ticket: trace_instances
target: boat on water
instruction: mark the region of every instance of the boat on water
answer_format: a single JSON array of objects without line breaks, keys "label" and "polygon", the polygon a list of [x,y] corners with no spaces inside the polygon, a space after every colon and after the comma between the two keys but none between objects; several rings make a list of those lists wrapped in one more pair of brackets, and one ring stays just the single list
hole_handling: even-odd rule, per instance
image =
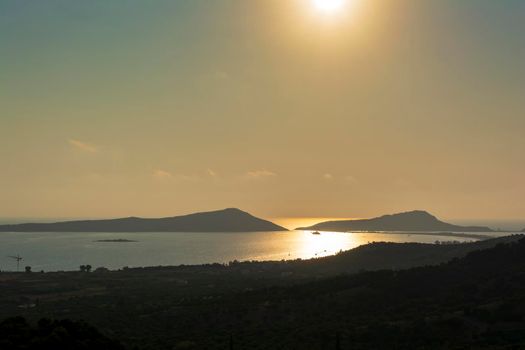
[{"label": "boat on water", "polygon": [[318,231],[315,231],[311,233],[314,235],[320,235],[322,234]]}]

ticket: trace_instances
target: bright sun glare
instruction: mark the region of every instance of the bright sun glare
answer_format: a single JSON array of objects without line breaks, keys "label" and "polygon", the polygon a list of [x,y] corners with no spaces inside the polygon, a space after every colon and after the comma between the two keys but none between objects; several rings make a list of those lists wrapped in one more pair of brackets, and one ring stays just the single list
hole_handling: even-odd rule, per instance
[{"label": "bright sun glare", "polygon": [[345,4],[346,0],[312,0],[315,7],[319,10],[326,13],[334,13],[340,10]]}]

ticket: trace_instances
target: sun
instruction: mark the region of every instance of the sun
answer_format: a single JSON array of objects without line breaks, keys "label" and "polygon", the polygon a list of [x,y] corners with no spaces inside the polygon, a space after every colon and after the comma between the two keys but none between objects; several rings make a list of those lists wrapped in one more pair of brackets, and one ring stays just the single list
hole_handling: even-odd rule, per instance
[{"label": "sun", "polygon": [[345,4],[347,0],[312,0],[314,5],[318,10],[323,12],[326,13],[335,13],[341,10]]}]

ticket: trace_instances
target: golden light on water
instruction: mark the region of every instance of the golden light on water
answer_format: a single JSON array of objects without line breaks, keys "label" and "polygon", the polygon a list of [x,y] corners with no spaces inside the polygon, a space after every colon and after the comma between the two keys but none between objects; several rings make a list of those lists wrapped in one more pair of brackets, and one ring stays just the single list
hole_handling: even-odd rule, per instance
[{"label": "golden light on water", "polygon": [[294,230],[300,227],[308,227],[314,225],[318,223],[329,221],[348,220],[354,220],[358,218],[352,218],[330,217],[279,217],[277,218],[271,218],[271,221],[286,228],[290,230]]},{"label": "golden light on water", "polygon": [[296,236],[291,245],[285,248],[292,252],[289,256],[283,257],[288,260],[299,258],[306,259],[317,258],[334,255],[342,251],[346,251],[364,245],[374,242],[393,242],[397,243],[414,242],[432,244],[437,240],[444,241],[457,240],[462,242],[471,241],[476,241],[476,239],[470,238],[452,238],[444,236],[422,235],[411,233],[400,233],[394,234],[390,233],[358,232],[333,232],[321,231],[320,234],[313,234],[312,231],[298,231],[287,234]]},{"label": "golden light on water", "polygon": [[[348,233],[332,232],[322,232],[320,236],[312,234],[313,231],[297,231],[288,233],[296,238],[292,242],[288,242],[290,246],[282,249],[287,249],[293,252],[287,259],[303,258],[304,259],[333,255],[342,250],[354,248],[362,244],[356,236]],[[351,220],[356,218],[326,217],[287,217],[283,218],[272,218],[272,221],[282,226],[291,230],[301,227],[308,227],[318,223],[328,221]]]},{"label": "golden light on water", "polygon": [[312,258],[333,255],[339,252],[359,245],[355,238],[352,234],[332,232],[323,232],[319,235],[312,234],[312,231],[304,231],[300,246],[296,248],[300,253],[301,257],[308,258]]},{"label": "golden light on water", "polygon": [[[334,232],[320,231],[320,234],[312,234],[316,231],[309,230],[303,231],[294,230],[300,227],[309,227],[321,222],[344,220],[356,220],[361,218],[325,217],[282,217],[278,218],[271,218],[271,221],[288,229],[292,230],[292,232],[273,234],[265,239],[264,244],[270,244],[274,251],[280,252],[269,256],[265,255],[252,256],[246,259],[265,260],[277,260],[284,259],[291,260],[299,258],[304,259],[318,258],[332,255],[373,242],[395,242],[399,243],[408,242],[415,242],[432,244],[437,240],[446,241],[451,240],[450,237],[445,237],[429,235],[419,235],[416,233],[396,233],[396,234],[376,232]],[[463,239],[459,241],[471,241],[476,239]],[[283,233],[287,238],[283,239]]]}]

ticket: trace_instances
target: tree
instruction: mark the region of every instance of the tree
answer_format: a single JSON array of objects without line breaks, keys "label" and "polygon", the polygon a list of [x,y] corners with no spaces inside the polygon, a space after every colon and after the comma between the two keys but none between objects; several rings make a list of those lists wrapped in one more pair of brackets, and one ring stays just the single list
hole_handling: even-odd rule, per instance
[{"label": "tree", "polygon": [[92,266],[90,265],[81,265],[80,268],[80,272],[87,272],[87,273],[91,272]]},{"label": "tree", "polygon": [[15,317],[0,322],[0,347],[3,349],[73,349],[96,350],[100,349],[111,350],[124,350],[125,348],[119,342],[106,337],[93,327],[83,322],[79,322],[68,320],[51,320],[43,319],[39,321],[37,325],[30,324],[23,317]]},{"label": "tree", "polygon": [[27,273],[31,273],[32,271],[31,270],[31,266],[26,266],[25,269],[26,274]]}]

